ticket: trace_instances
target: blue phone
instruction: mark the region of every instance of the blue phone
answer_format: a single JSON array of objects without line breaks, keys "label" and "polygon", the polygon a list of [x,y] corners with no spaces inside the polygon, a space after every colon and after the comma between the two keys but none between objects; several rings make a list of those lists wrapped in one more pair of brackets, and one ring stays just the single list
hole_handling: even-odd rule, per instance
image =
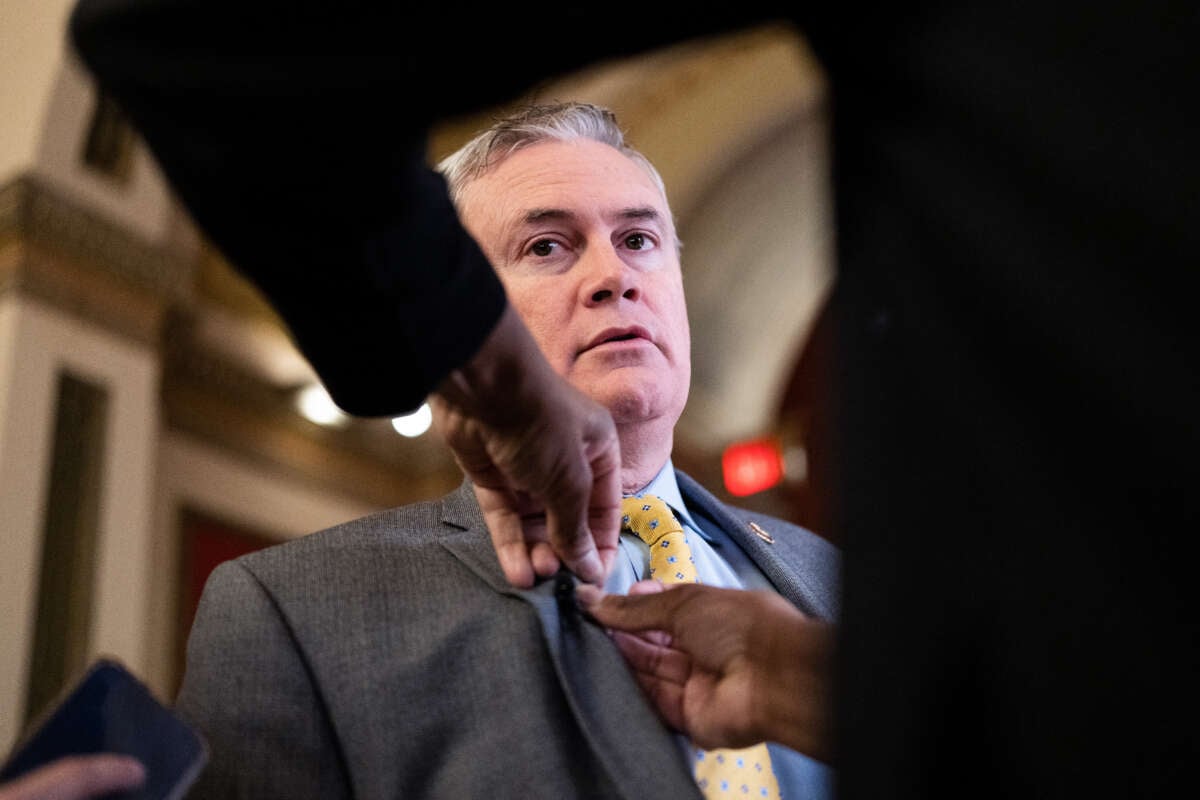
[{"label": "blue phone", "polygon": [[133,756],[141,761],[146,771],[146,780],[139,789],[110,795],[111,800],[177,800],[182,797],[201,772],[208,759],[207,746],[199,733],[173,711],[156,699],[144,684],[118,662],[109,658],[102,658],[93,664],[60,701],[43,713],[0,770],[0,783],[14,779],[63,756],[111,753]]}]

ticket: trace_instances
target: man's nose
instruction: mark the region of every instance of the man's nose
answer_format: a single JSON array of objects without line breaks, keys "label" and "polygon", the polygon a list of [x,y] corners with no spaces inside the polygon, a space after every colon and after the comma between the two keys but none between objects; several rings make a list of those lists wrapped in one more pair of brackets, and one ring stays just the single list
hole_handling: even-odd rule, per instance
[{"label": "man's nose", "polygon": [[585,275],[581,289],[583,305],[595,305],[619,298],[630,300],[637,300],[641,294],[639,273],[622,259],[614,247],[607,243],[601,246],[590,248],[584,257],[585,263]]}]

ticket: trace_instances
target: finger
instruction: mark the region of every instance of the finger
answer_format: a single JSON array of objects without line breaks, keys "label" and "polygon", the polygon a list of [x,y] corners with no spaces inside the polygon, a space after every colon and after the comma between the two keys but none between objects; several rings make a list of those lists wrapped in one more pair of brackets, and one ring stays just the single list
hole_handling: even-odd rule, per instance
[{"label": "finger", "polygon": [[602,601],[606,594],[600,587],[581,583],[576,586],[575,593],[577,604],[583,613],[590,615],[590,610]]},{"label": "finger", "polygon": [[35,771],[0,791],[3,800],[82,800],[137,787],[145,781],[145,769],[139,761],[130,757],[110,754],[62,758]]},{"label": "finger", "polygon": [[591,453],[589,462],[592,475],[592,484],[588,504],[588,524],[593,542],[602,565],[603,574],[599,582],[603,582],[616,558],[620,534],[621,506],[620,463],[619,442],[610,418],[606,412],[600,424],[604,425],[605,433],[595,446],[595,452]]},{"label": "finger", "polygon": [[636,634],[614,631],[611,637],[630,666],[637,671],[654,676],[661,680],[682,684],[686,683],[691,671],[691,660],[687,655],[666,645],[662,639],[663,631],[653,631]]},{"label": "finger", "polygon": [[589,500],[586,494],[590,484],[565,479],[559,481],[557,487],[551,491],[546,499],[546,517],[549,541],[553,548],[567,568],[584,581],[598,585],[604,581],[605,569],[594,544],[588,522],[587,505]]},{"label": "finger", "polygon": [[[606,596],[603,589],[589,584],[579,583],[575,588],[575,594],[577,605],[583,614],[590,615],[589,609],[597,605]],[[670,635],[663,631],[641,631],[635,635],[653,644],[665,647],[669,647],[672,643]],[[664,587],[656,580],[647,580],[635,583],[630,587],[631,592],[644,594],[662,592]],[[626,634],[611,629],[606,632],[615,639]]]},{"label": "finger", "polygon": [[522,520],[510,503],[505,493],[475,485],[474,490],[490,535],[502,570],[509,583],[518,588],[529,588],[533,586],[535,574],[524,532]]},{"label": "finger", "polygon": [[548,542],[535,540],[529,548],[529,556],[534,572],[541,577],[548,577],[557,573],[560,568],[560,561]]},{"label": "finger", "polygon": [[632,584],[629,590],[628,594],[638,596],[661,593],[666,589],[665,585],[658,579],[647,579]]},{"label": "finger", "polygon": [[[586,614],[590,613],[588,609],[601,602],[605,594],[602,589],[588,584],[580,584],[575,588],[575,593],[580,609]],[[666,647],[671,646],[672,642],[670,634],[664,631],[656,630],[647,630],[637,633],[636,635],[654,644]],[[632,584],[630,591],[634,593],[648,594],[664,592],[662,584],[655,580],[648,580]],[[626,635],[622,632],[608,630],[609,634],[616,638],[617,634]]]},{"label": "finger", "polygon": [[664,586],[660,592],[653,592],[652,587],[643,587],[649,594],[635,595],[605,595],[589,605],[585,603],[586,611],[603,625],[610,628],[627,631],[640,631],[654,629],[664,630],[675,636],[678,622],[676,615],[677,609],[689,590],[700,588],[693,585],[688,585],[669,591]]},{"label": "finger", "polygon": [[[614,635],[614,640],[629,663],[635,680],[666,723],[675,730],[684,730],[684,709],[686,670],[666,670],[676,673],[666,676],[655,670],[654,665],[661,665],[661,660],[651,657],[647,659],[642,655],[645,642],[636,636],[619,632]],[[645,670],[638,668],[642,664],[651,664],[651,669]],[[683,680],[676,679],[683,674]]]},{"label": "finger", "polygon": [[470,419],[461,409],[454,408],[435,392],[428,400],[432,415],[432,424],[451,451],[457,464],[474,483],[488,487],[499,487],[504,485],[504,480],[488,451],[477,420]]},{"label": "finger", "polygon": [[584,415],[579,444],[582,463],[567,463],[559,473],[546,498],[549,539],[556,552],[568,568],[586,582],[601,585],[616,557],[620,532],[620,451],[615,426],[607,409],[576,393],[575,407],[581,409]]}]

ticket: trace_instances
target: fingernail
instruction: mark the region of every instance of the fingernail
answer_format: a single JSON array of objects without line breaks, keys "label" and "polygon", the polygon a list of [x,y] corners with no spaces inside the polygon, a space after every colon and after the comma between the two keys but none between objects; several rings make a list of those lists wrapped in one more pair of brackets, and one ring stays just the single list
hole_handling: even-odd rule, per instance
[{"label": "fingernail", "polygon": [[577,600],[581,607],[588,609],[598,604],[601,600],[604,592],[594,585],[584,583],[580,583],[575,588],[575,595]]},{"label": "fingernail", "polygon": [[144,783],[147,777],[147,771],[145,766],[141,761],[134,759],[130,759],[126,766],[128,780],[132,783],[139,784]]},{"label": "fingernail", "polygon": [[604,570],[598,555],[594,551],[580,559],[575,566],[575,572],[581,579],[590,583],[598,583],[603,580],[604,574]]}]

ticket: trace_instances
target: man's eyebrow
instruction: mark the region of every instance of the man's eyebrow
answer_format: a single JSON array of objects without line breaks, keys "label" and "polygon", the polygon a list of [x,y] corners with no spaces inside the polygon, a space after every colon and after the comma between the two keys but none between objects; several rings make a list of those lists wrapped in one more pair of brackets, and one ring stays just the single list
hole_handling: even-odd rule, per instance
[{"label": "man's eyebrow", "polygon": [[638,220],[643,219],[654,220],[658,220],[661,216],[656,208],[649,206],[642,206],[638,207],[630,207],[622,209],[614,215],[618,219],[634,219]]},{"label": "man's eyebrow", "polygon": [[[554,208],[535,208],[525,212],[522,218],[522,223],[529,225],[534,224],[547,220],[571,220],[577,217],[575,213],[566,209]],[[654,220],[660,219],[661,215],[658,210],[651,206],[624,207],[609,216],[614,219],[637,220],[643,219]]]},{"label": "man's eyebrow", "polygon": [[552,208],[535,208],[528,211],[523,215],[522,222],[527,225],[535,224],[545,220],[569,220],[575,218],[575,214],[564,209]]}]

